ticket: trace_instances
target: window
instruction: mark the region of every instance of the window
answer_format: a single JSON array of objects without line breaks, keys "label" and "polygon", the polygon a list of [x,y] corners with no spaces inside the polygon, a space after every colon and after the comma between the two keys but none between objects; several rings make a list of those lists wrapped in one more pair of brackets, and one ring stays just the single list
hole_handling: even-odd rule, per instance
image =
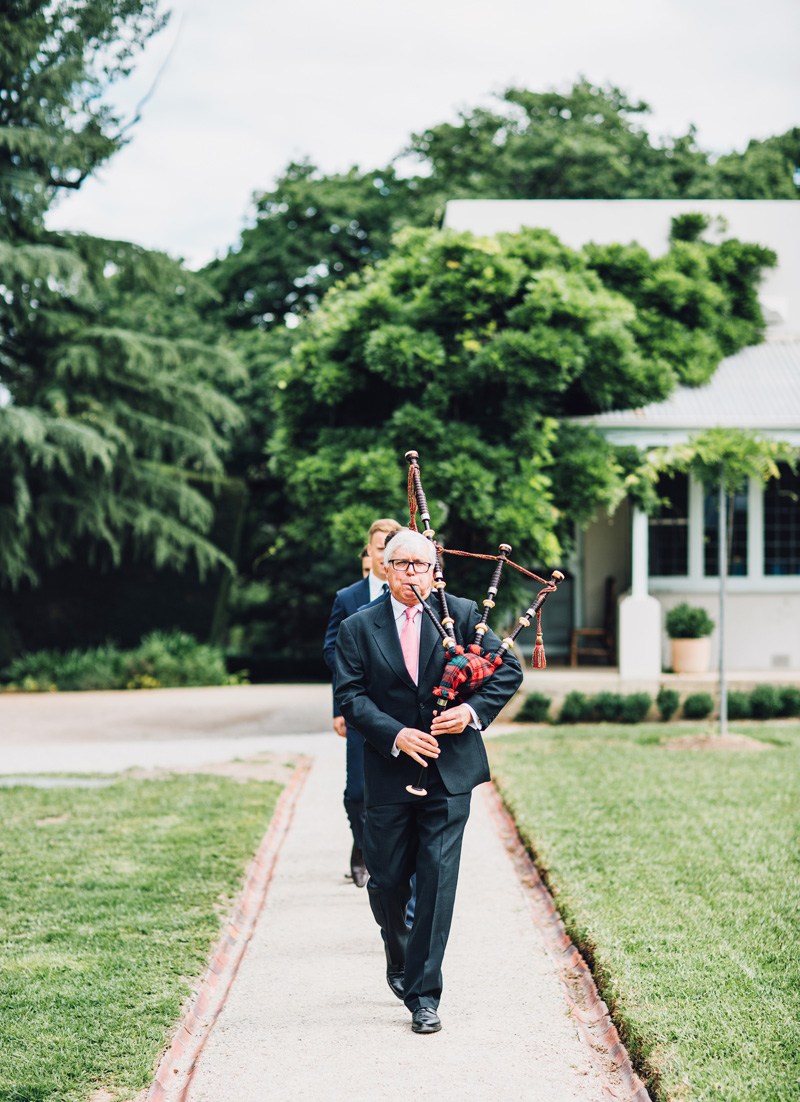
[{"label": "window", "polygon": [[[727,518],[726,516],[728,576],[741,576],[747,574],[748,500],[747,486],[735,494],[727,498]],[[719,495],[716,489],[704,494],[704,574],[708,577],[719,575]]]},{"label": "window", "polygon": [[657,485],[657,492],[660,498],[666,499],[666,503],[649,519],[649,573],[655,576],[684,576],[688,574],[688,538],[689,526],[688,475],[676,475],[671,477],[661,476]]},{"label": "window", "polygon": [[[763,485],[754,478],[731,498],[727,498],[726,523],[728,574],[735,590],[773,592],[782,588],[800,594],[800,470],[794,471],[789,464],[780,464],[780,476]],[[660,498],[666,502],[648,521],[649,571],[657,592],[676,592],[685,585],[700,592],[718,586],[719,521],[717,487],[707,488],[694,478],[681,475],[671,478],[661,477],[655,486]]]},{"label": "window", "polygon": [[770,480],[764,489],[764,526],[763,530],[764,552],[764,575],[800,575],[800,474],[793,472],[788,465],[780,465],[780,478]]}]

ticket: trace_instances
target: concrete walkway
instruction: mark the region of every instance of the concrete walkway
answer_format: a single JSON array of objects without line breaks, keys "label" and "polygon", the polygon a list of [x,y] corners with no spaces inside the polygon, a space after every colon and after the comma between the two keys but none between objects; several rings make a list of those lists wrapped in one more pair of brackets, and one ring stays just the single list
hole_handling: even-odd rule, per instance
[{"label": "concrete walkway", "polygon": [[350,839],[340,799],[344,776],[344,743],[328,731],[328,692],[325,686],[256,686],[237,689],[0,698],[0,773],[13,774],[87,770],[104,773],[135,766],[204,764],[269,750],[309,754],[312,762],[279,845],[269,887],[226,998],[206,1027],[195,1068],[174,1080],[169,1097],[189,1102],[367,1101],[395,1094],[410,1098],[424,1094],[446,1100],[487,1099],[587,1102],[634,1097],[634,1092],[615,1072],[615,1060],[586,1042],[579,1018],[571,1015],[557,961],[496,825],[490,785],[476,790],[466,836],[454,923],[444,965],[445,989],[441,1005],[442,1033],[421,1037],[411,1034],[409,1013],[386,986],[380,938],[365,895],[346,876]]}]

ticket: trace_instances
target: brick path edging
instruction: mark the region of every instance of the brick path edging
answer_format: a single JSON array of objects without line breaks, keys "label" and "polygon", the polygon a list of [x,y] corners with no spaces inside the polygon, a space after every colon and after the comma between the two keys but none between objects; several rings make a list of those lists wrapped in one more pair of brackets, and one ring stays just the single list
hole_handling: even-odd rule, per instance
[{"label": "brick path edging", "polygon": [[547,952],[555,964],[572,1018],[593,1064],[602,1076],[604,1093],[616,1102],[652,1102],[646,1087],[633,1068],[629,1055],[611,1019],[607,1006],[601,998],[588,965],[570,938],[550,893],[524,845],[514,821],[505,806],[495,785],[491,782],[482,786],[487,806],[499,835],[516,869],[518,877],[530,905],[533,921],[543,937]]},{"label": "brick path edging", "polygon": [[292,820],[297,801],[311,767],[310,759],[301,759],[278,801],[268,829],[246,873],[244,885],[225,930],[214,948],[209,966],[181,1018],[171,1042],[160,1061],[144,1102],[185,1102],[195,1067],[207,1039],[222,1009],[252,935],[268,889],[281,848]]}]

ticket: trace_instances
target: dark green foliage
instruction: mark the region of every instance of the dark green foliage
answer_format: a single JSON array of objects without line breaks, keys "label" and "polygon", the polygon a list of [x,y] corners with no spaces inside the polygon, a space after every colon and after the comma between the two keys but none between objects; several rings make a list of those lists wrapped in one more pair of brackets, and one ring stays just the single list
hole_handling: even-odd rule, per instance
[{"label": "dark green foliage", "polygon": [[237,247],[205,269],[209,278],[220,293],[224,317],[232,327],[268,329],[280,325],[288,315],[303,315],[317,306],[327,290],[347,276],[389,254],[392,234],[408,222],[431,224],[437,204],[419,195],[415,180],[398,177],[393,167],[364,172],[354,167],[348,173],[325,175],[308,162],[290,163],[272,189],[256,198],[255,224],[244,230]]},{"label": "dark green foliage", "polygon": [[656,705],[659,711],[662,721],[666,722],[670,720],[677,710],[680,702],[680,696],[677,691],[665,687],[661,687],[656,698]]},{"label": "dark green foliage", "polygon": [[779,687],[767,684],[755,686],[750,695],[750,704],[751,714],[754,719],[769,719],[780,715],[782,702]]},{"label": "dark green foliage", "polygon": [[547,722],[551,703],[551,698],[541,693],[535,692],[527,695],[523,704],[515,717],[515,721],[520,722],[542,723]]},{"label": "dark green foliage", "polygon": [[204,570],[226,560],[205,537],[213,520],[213,479],[223,481],[226,439],[242,419],[239,410],[218,388],[232,383],[242,370],[232,355],[209,339],[199,318],[197,303],[209,293],[200,280],[168,258],[127,245],[88,238],[51,235],[45,245],[11,247],[5,281],[15,297],[0,303],[0,359],[9,400],[0,410],[0,460],[10,476],[0,496],[0,557],[7,584],[35,581],[44,569],[79,555],[97,563],[117,564],[127,556],[141,556],[160,566],[182,566],[191,558]]},{"label": "dark green foliage", "polygon": [[713,631],[714,623],[704,608],[690,605],[686,602],[682,602],[668,611],[665,618],[665,627],[669,638],[700,638],[708,635]]},{"label": "dark green foliage", "polygon": [[[642,350],[649,324],[624,294],[608,287],[591,262],[591,250],[573,251],[548,232],[529,230],[491,240],[460,233],[409,229],[396,237],[393,253],[347,285],[331,289],[318,309],[297,328],[290,354],[281,362],[264,363],[264,380],[276,396],[273,429],[267,450],[270,475],[279,479],[281,520],[263,549],[278,580],[269,600],[283,622],[301,587],[319,607],[304,601],[303,620],[318,616],[319,631],[334,590],[348,581],[367,527],[376,515],[406,516],[404,452],[418,449],[434,523],[448,545],[471,552],[509,541],[529,564],[557,565],[575,530],[601,507],[612,510],[627,491],[622,468],[608,442],[555,420],[572,413],[633,404],[662,397],[673,383],[685,351],[662,344],[657,362]],[[453,590],[473,597],[485,576],[461,562],[451,565]],[[330,580],[312,553],[321,538],[338,557],[338,570]],[[517,581],[511,577],[504,589],[505,600],[514,597]],[[307,632],[299,626],[287,634],[298,640]],[[706,268],[697,279],[711,286]],[[694,287],[695,276],[681,276]]]},{"label": "dark green foliage", "polygon": [[800,716],[800,688],[793,686],[784,686],[779,689],[780,697],[780,715],[786,717],[795,717]]},{"label": "dark green foliage", "polygon": [[[770,250],[733,240],[714,246],[699,242],[674,239],[669,252],[653,259],[637,244],[588,245],[584,250],[590,264],[608,286],[623,294],[637,307],[637,319],[633,328],[639,342],[639,351],[650,364],[675,372],[681,382],[688,385],[699,385],[708,381],[722,358],[742,346],[742,339],[754,320],[753,309],[757,307],[756,287],[738,288],[728,275],[728,266],[732,261],[738,273],[752,272],[754,263],[758,268],[774,266],[777,257]],[[751,331],[744,343],[752,343],[761,336]],[[693,219],[702,224],[704,215],[686,216],[684,220]],[[664,382],[669,391],[671,381],[668,377]],[[630,405],[640,404],[632,399]]]},{"label": "dark green foliage", "polygon": [[577,691],[571,691],[565,698],[558,714],[557,722],[564,724],[587,722],[591,720],[592,714],[592,701],[584,693]]},{"label": "dark green foliage", "polygon": [[683,714],[686,719],[701,719],[710,715],[714,708],[714,702],[713,698],[710,694],[703,692],[698,692],[687,696],[684,700],[683,705]]},{"label": "dark green foliage", "polygon": [[729,719],[734,720],[748,719],[752,715],[751,711],[750,694],[746,692],[733,690],[727,693],[727,714]]},{"label": "dark green foliage", "polygon": [[[393,248],[391,235],[403,227],[437,225],[448,199],[463,197],[540,198],[706,197],[719,194],[709,157],[695,143],[694,134],[656,144],[644,129],[649,109],[612,87],[598,88],[581,79],[565,93],[511,89],[494,103],[413,136],[408,152],[419,161],[418,176],[391,167],[326,175],[309,164],[293,164],[257,202],[256,219],[236,248],[206,271],[224,301],[208,311],[223,314],[250,369],[250,380],[234,392],[251,414],[234,462],[250,485],[250,513],[245,528],[246,565],[235,593],[234,649],[275,652],[276,639],[287,639],[308,666],[316,660],[318,638],[335,589],[358,576],[356,558],[366,525],[378,514],[404,517],[402,453],[415,446],[437,481],[429,495],[449,509],[446,540],[469,551],[504,540],[520,545],[525,560],[555,564],[569,545],[574,525],[619,502],[630,471],[598,435],[552,424],[551,416],[642,405],[666,397],[676,382],[705,382],[724,354],[760,338],[761,324],[753,314],[758,276],[752,264],[770,264],[770,254],[735,241],[724,248],[703,243],[698,220],[678,226],[671,251],[657,259],[633,244],[574,251],[541,231],[504,238],[500,249],[406,232]],[[472,596],[480,576],[462,563],[452,567],[454,589]],[[318,563],[309,550],[322,535],[334,550],[327,563]],[[280,322],[316,312],[321,316],[289,333]],[[295,346],[290,367],[282,366],[279,344]],[[730,266],[745,273],[740,283],[730,277]],[[280,335],[280,342],[265,340],[264,328]]]},{"label": "dark green foliage", "polygon": [[645,692],[637,692],[624,695],[620,712],[620,719],[622,723],[631,724],[637,724],[644,721],[653,703],[651,695]]},{"label": "dark green foliage", "polygon": [[[800,160],[800,130],[751,144],[745,154],[729,154],[716,162],[696,144],[694,131],[657,144],[644,129],[650,109],[613,86],[599,87],[581,79],[565,92],[511,88],[497,96],[494,106],[464,110],[457,122],[434,125],[411,137],[408,148],[401,153],[403,173],[394,166],[325,175],[311,163],[290,163],[272,188],[256,198],[255,221],[225,258],[209,265],[208,274],[223,296],[225,315],[232,326],[268,328],[279,324],[287,314],[302,314],[315,308],[328,288],[389,254],[392,234],[405,225],[438,226],[447,200],[462,198],[524,199],[679,198],[798,198],[791,174]],[[695,215],[677,221],[674,240],[696,241],[702,232]],[[415,176],[408,155],[419,165]]]},{"label": "dark green foliage", "polygon": [[12,226],[25,237],[38,231],[42,217],[58,189],[74,189],[125,142],[122,121],[103,98],[110,84],[130,73],[135,56],[165,21],[157,12],[159,0],[14,0],[3,5],[0,21],[0,227]]},{"label": "dark green foliage", "polygon": [[657,198],[680,197],[798,198],[791,174],[800,160],[800,132],[796,129],[762,142],[751,142],[746,154],[729,154],[712,165],[710,156],[696,145],[694,130],[656,145],[649,137],[644,125],[650,109],[646,103],[633,101],[615,86],[598,87],[580,79],[567,92],[539,92],[513,87],[497,97],[495,109],[479,108],[463,112],[457,124],[443,123],[413,137],[409,150],[419,156],[429,175],[418,186],[429,191],[446,190],[451,197],[534,198]]},{"label": "dark green foliage", "polygon": [[216,685],[224,685],[239,680],[228,675],[221,649],[199,643],[191,636],[182,632],[152,632],[143,638],[139,646],[132,651],[123,651],[112,645],[66,652],[44,651],[23,655],[13,661],[2,673],[4,681],[24,691],[48,691],[54,689],[73,691]]},{"label": "dark green foliage", "polygon": [[798,189],[793,180],[793,174],[800,161],[800,128],[794,127],[784,134],[770,137],[763,140],[751,140],[743,154],[733,153],[724,155],[717,160],[714,166],[717,194],[756,199],[798,199]]},{"label": "dark green foliage", "polygon": [[652,704],[652,697],[645,692],[626,694],[603,691],[590,698],[577,690],[566,695],[555,722],[561,724],[567,724],[591,722],[638,724],[645,719]]},{"label": "dark green foliage", "polygon": [[622,694],[611,692],[600,692],[591,699],[593,718],[600,722],[619,722],[621,718],[624,698]]},{"label": "dark green foliage", "polygon": [[68,691],[80,691],[103,690],[122,687],[122,652],[111,644],[85,650],[74,650],[63,652],[48,650],[24,654],[12,661],[2,672],[3,680],[24,691],[51,691],[59,688]]},{"label": "dark green foliage", "polygon": [[700,213],[685,213],[672,218],[670,240],[675,241],[695,242],[701,239],[703,234],[708,228],[710,224],[710,216]]},{"label": "dark green foliage", "polygon": [[192,559],[201,571],[230,562],[207,538],[214,516],[214,481],[224,482],[223,458],[231,432],[243,421],[238,408],[220,390],[232,387],[242,372],[237,359],[221,344],[222,325],[201,320],[213,293],[206,282],[163,255],[120,242],[45,231],[44,216],[60,188],[75,188],[125,142],[123,123],[103,99],[111,83],[127,74],[139,49],[163,25],[155,0],[33,0],[6,8],[0,18],[0,258],[3,290],[0,300],[0,464],[6,476],[0,491],[0,586],[16,588],[23,582],[38,584],[43,572],[71,559],[105,567],[134,559],[181,569]]}]

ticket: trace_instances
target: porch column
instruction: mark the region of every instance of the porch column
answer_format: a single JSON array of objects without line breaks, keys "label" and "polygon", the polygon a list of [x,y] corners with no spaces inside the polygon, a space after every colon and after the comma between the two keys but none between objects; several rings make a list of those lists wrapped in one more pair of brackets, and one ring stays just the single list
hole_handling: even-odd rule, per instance
[{"label": "porch column", "polygon": [[634,505],[632,512],[632,547],[631,592],[619,601],[619,667],[621,680],[657,681],[661,672],[661,607],[659,602],[648,594],[648,540],[649,536],[647,515]]}]

